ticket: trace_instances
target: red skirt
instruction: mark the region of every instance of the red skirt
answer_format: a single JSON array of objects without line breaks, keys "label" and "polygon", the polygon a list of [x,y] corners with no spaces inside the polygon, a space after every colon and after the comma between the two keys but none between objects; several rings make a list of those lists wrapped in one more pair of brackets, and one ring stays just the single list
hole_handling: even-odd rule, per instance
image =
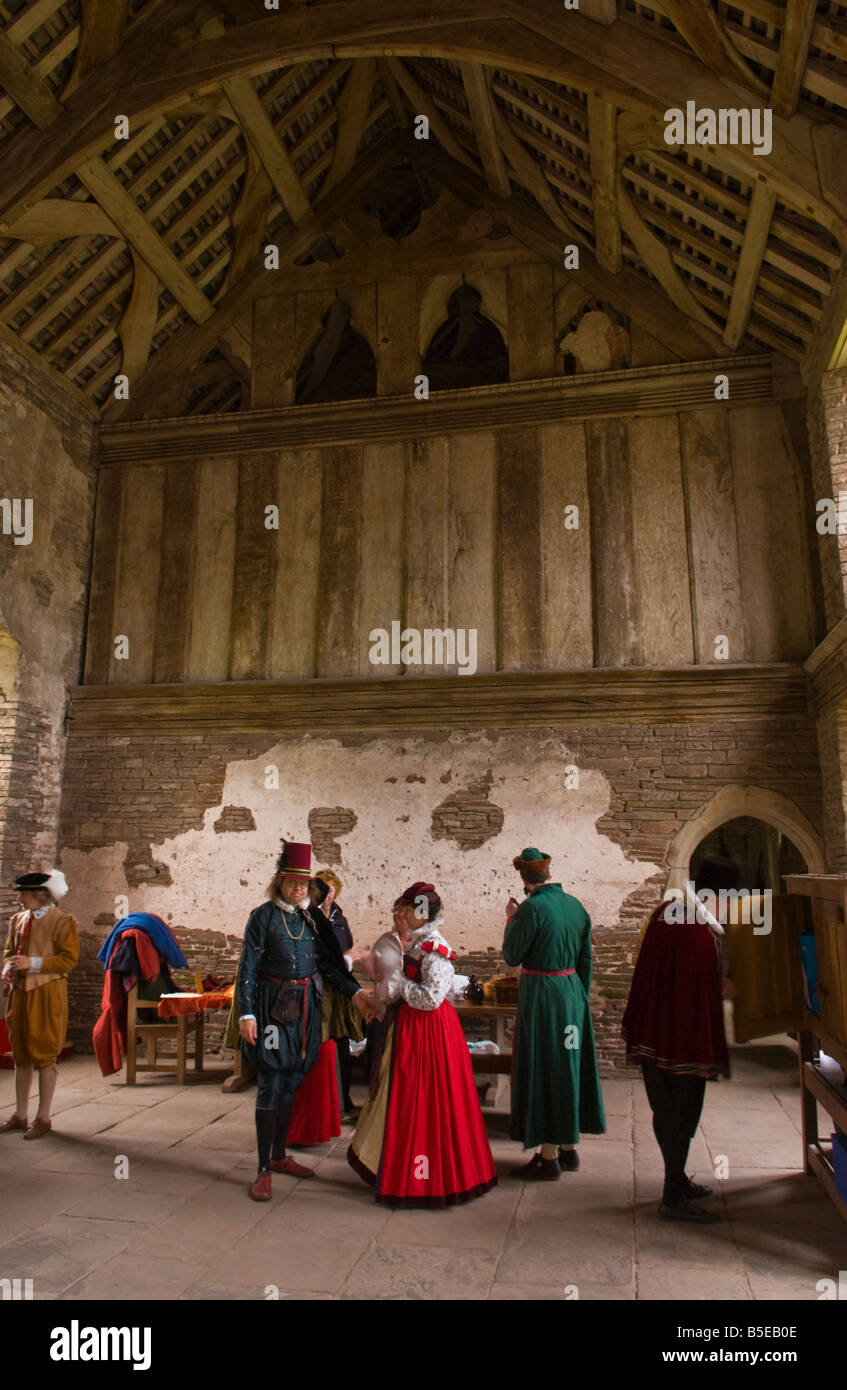
[{"label": "red skirt", "polygon": [[[454,1007],[446,1000],[434,1011],[418,1010],[404,1004],[399,1007],[392,1031],[390,1068],[385,1075],[389,1089],[378,1172],[374,1172],[358,1157],[359,1126],[347,1159],[361,1177],[375,1187],[377,1203],[398,1207],[443,1207],[479,1197],[497,1183],[496,1169],[486,1135],[465,1035]],[[378,1104],[378,1097],[363,1110],[359,1124],[367,1131],[370,1107]]]},{"label": "red skirt", "polygon": [[341,1135],[340,1111],[336,1075],[336,1056],[335,1041],[329,1040],[321,1045],[316,1062],[297,1089],[287,1139],[291,1145],[308,1146],[321,1144]]}]

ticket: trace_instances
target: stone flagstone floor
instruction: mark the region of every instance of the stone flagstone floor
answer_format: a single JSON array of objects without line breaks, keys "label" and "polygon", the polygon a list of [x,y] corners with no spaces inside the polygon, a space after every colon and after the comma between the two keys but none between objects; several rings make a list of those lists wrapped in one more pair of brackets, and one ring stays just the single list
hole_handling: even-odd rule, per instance
[{"label": "stone flagstone floor", "polygon": [[[800,1172],[799,1094],[794,1051],[784,1038],[733,1049],[733,1080],[708,1085],[703,1117],[688,1168],[718,1190],[712,1201],[725,1217],[719,1225],[697,1228],[661,1222],[656,1214],[662,1169],[641,1080],[617,1074],[603,1080],[609,1132],[582,1140],[582,1169],[551,1184],[527,1185],[508,1176],[523,1158],[518,1146],[501,1137],[491,1138],[501,1184],[483,1198],[453,1211],[389,1211],[378,1207],[344,1160],[350,1135],[297,1156],[316,1168],[315,1180],[274,1177],[272,1203],[252,1203],[246,1191],[255,1169],[252,1121],[254,1090],[226,1096],[212,1075],[178,1088],[172,1076],[143,1077],[136,1088],[100,1075],[93,1057],[61,1063],[53,1134],[31,1143],[17,1133],[0,1136],[0,1278],[32,1278],[37,1300],[243,1300],[267,1298],[267,1286],[277,1286],[280,1298],[527,1300],[578,1297],[583,1300],[815,1300],[817,1281],[847,1269],[847,1228],[817,1181]],[[13,1073],[0,1071],[0,1121],[14,1110]],[[123,1153],[129,1159],[129,1178],[115,1179],[115,1158]],[[728,1178],[715,1183],[712,1176],[722,1155],[728,1163]]]}]

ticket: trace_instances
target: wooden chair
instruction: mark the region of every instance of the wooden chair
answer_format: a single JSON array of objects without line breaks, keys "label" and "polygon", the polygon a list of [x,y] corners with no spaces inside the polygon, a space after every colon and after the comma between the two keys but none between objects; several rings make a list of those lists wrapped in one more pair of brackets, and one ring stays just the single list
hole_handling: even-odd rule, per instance
[{"label": "wooden chair", "polygon": [[[127,1034],[126,1085],[135,1085],[138,1071],[176,1072],[177,1084],[185,1084],[188,1063],[187,1038],[193,1036],[193,1059],[195,1073],[203,1072],[204,1034],[204,1012],[167,1019],[158,1019],[158,1000],[138,999],[137,983],[127,995]],[[175,1038],[177,1046],[175,1059],[157,1060],[157,1048],[160,1040]],[[146,1051],[146,1063],[137,1062],[137,1048],[139,1039],[144,1040]],[[152,1021],[144,1021],[144,1016],[151,1010],[155,1012]]]}]

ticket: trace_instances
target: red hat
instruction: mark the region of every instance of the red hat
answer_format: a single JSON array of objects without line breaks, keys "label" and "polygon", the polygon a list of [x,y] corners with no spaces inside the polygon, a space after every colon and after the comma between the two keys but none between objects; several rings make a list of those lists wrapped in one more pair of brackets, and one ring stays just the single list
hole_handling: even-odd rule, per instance
[{"label": "red hat", "polygon": [[416,899],[421,896],[435,893],[435,889],[433,884],[419,881],[411,885],[401,896],[400,901],[409,906],[415,905]]},{"label": "red hat", "polygon": [[289,874],[309,879],[311,872],[311,847],[310,843],[290,842],[282,840],[282,850],[277,863],[276,871],[278,875]]}]

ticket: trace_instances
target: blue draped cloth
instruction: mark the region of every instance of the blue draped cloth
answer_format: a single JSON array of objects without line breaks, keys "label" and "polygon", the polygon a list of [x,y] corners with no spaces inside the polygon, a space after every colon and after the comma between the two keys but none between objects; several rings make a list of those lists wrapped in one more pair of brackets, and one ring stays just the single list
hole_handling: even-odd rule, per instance
[{"label": "blue draped cloth", "polygon": [[114,927],[98,953],[98,959],[104,962],[105,969],[115,944],[123,932],[134,928],[145,932],[153,944],[169,965],[188,968],[188,963],[167,923],[154,914],[141,912],[131,914],[121,919]]}]

